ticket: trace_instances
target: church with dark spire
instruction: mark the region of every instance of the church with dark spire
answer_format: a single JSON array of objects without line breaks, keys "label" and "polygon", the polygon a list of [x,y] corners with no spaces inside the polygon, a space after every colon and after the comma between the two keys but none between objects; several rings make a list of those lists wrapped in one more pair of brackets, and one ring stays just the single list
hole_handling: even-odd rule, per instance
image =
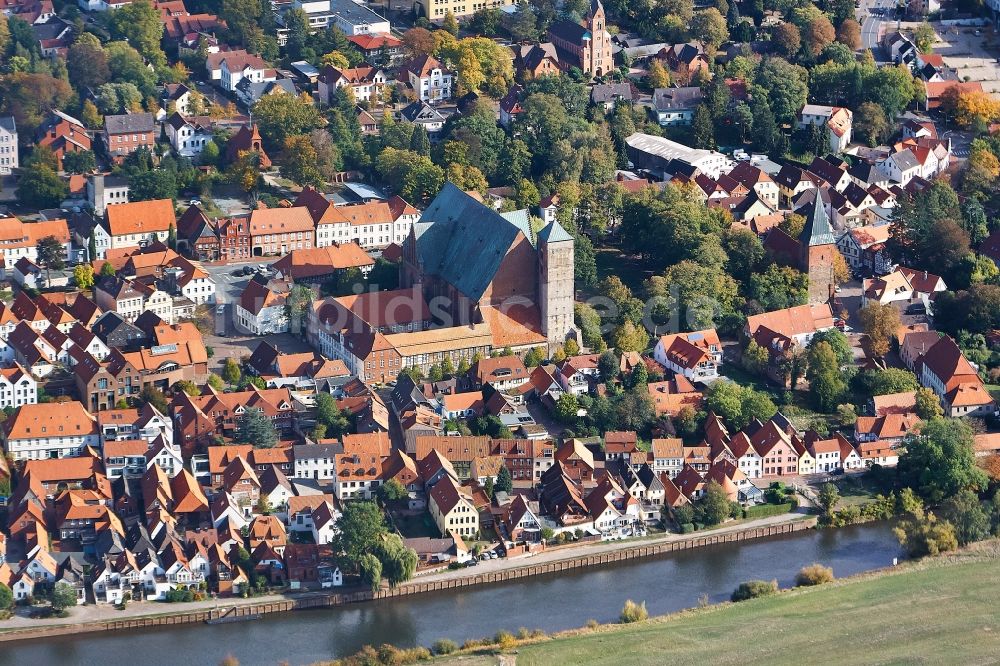
[{"label": "church with dark spire", "polygon": [[838,251],[832,228],[821,196],[817,195],[807,216],[805,225],[798,239],[801,247],[800,269],[808,275],[809,283],[809,303],[827,303],[834,293],[834,261]]}]

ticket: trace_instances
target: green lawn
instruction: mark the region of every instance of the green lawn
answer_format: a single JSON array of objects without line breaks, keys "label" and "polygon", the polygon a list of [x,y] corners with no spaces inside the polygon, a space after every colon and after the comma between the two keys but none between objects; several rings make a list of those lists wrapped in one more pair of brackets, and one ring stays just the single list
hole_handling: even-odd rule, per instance
[{"label": "green lawn", "polygon": [[[994,663],[1000,653],[1000,604],[996,604],[1000,566],[995,542],[986,547],[993,555],[963,557],[917,565],[889,574],[868,576],[820,587],[786,592],[773,597],[678,614],[640,624],[582,631],[577,635],[517,647],[517,666],[560,664],[656,665],[667,664],[866,664],[951,664]],[[468,656],[455,661],[462,664],[497,664],[496,656]]]},{"label": "green lawn", "polygon": [[841,498],[837,505],[837,509],[842,509],[848,506],[866,504],[873,500],[878,490],[867,485],[863,476],[844,476],[834,482],[840,492]]},{"label": "green lawn", "polygon": [[642,283],[653,274],[641,266],[638,259],[623,253],[620,249],[613,247],[601,247],[595,249],[598,282],[611,275],[617,275],[633,292],[637,297],[641,295]]}]

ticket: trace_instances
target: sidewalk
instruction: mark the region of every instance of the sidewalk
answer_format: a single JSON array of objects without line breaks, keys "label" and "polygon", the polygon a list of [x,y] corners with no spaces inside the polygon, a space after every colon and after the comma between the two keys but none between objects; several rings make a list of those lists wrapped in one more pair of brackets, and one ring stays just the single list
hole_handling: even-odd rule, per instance
[{"label": "sidewalk", "polygon": [[[177,613],[262,603],[292,598],[304,598],[348,591],[344,587],[321,591],[258,596],[246,599],[236,598],[172,604],[152,601],[132,602],[121,612],[108,604],[79,606],[72,610],[69,618],[35,619],[19,616],[0,622],[0,641],[4,640],[2,632],[50,626],[60,626],[128,619],[140,617],[171,615]],[[413,582],[425,583],[431,581],[458,578],[515,568],[531,564],[539,564],[624,549],[630,547],[689,539],[693,536],[709,536],[807,518],[806,513],[792,513],[753,521],[741,522],[692,534],[666,534],[653,537],[595,543],[578,546],[557,548],[537,554],[482,562],[477,567],[443,571],[414,577]]]}]

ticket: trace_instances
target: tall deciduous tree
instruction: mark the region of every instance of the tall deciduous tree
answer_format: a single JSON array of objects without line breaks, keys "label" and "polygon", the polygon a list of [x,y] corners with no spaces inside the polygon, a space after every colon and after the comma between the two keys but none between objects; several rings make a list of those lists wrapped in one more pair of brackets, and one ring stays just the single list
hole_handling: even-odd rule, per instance
[{"label": "tall deciduous tree", "polygon": [[53,236],[45,236],[38,242],[37,251],[38,261],[46,270],[46,280],[47,286],[51,286],[51,269],[62,270],[65,266],[65,247],[58,239]]},{"label": "tall deciduous tree", "polygon": [[859,310],[858,315],[864,332],[868,337],[872,352],[879,358],[885,357],[890,348],[890,342],[900,325],[899,311],[890,305],[885,305],[875,302],[871,302]]},{"label": "tall deciduous tree", "polygon": [[898,471],[899,479],[905,485],[913,489],[928,502],[935,504],[964,490],[983,490],[988,481],[984,472],[977,466],[973,449],[973,432],[970,426],[962,420],[949,418],[932,420],[923,424],[919,432],[908,436],[904,443],[904,452],[899,456]]}]

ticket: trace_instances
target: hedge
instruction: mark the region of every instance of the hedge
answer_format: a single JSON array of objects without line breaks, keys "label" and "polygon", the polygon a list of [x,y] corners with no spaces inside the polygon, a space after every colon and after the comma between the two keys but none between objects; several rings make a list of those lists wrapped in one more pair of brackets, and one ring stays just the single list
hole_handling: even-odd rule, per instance
[{"label": "hedge", "polygon": [[785,514],[793,510],[795,506],[793,502],[788,502],[781,504],[763,504],[750,507],[744,510],[744,517],[748,519],[754,519],[763,518]]}]

